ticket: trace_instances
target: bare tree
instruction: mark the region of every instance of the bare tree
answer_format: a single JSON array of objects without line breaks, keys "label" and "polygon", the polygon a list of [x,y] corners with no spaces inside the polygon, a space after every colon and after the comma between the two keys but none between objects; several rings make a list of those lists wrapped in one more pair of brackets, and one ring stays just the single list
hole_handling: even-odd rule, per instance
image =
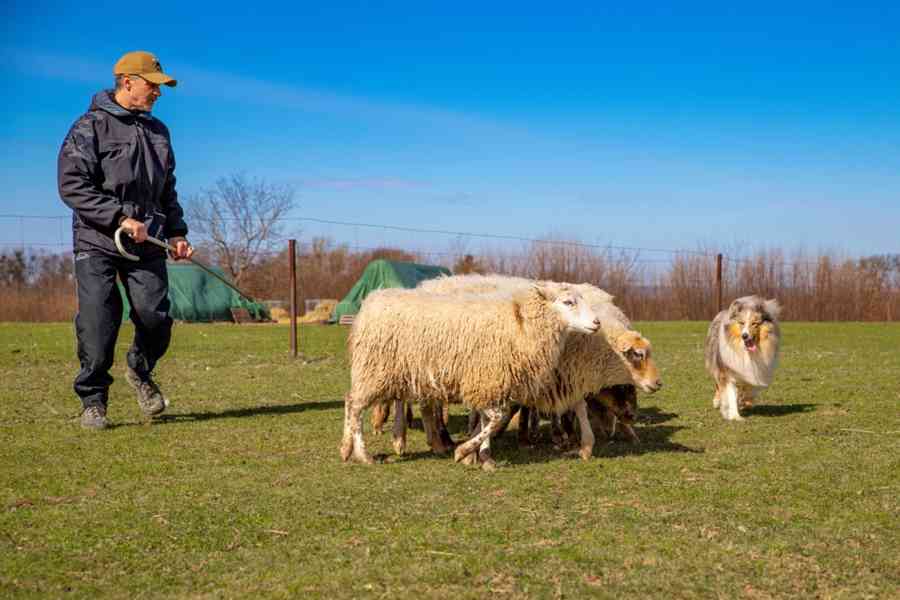
[{"label": "bare tree", "polygon": [[212,188],[205,189],[189,200],[186,210],[192,235],[199,235],[201,243],[211,248],[219,265],[228,270],[238,286],[248,268],[282,239],[282,220],[295,205],[293,187],[268,184],[265,180],[254,179],[250,181],[241,173],[218,179]]}]

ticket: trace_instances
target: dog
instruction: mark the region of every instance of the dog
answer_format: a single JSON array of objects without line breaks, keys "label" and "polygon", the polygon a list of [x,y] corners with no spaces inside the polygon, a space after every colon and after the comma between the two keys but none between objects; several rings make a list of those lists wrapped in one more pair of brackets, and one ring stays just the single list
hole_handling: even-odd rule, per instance
[{"label": "dog", "polygon": [[758,394],[771,384],[778,361],[780,333],[778,319],[781,305],[774,299],[767,300],[755,295],[738,298],[733,301],[728,309],[720,312],[710,324],[705,344],[705,365],[715,383],[714,407],[718,408],[725,420],[743,420],[738,409],[750,407]]}]

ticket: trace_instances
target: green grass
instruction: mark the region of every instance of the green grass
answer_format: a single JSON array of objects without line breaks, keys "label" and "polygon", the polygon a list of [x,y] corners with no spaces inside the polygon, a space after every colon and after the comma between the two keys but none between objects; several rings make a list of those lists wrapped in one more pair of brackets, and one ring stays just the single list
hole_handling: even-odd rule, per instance
[{"label": "green grass", "polygon": [[[900,577],[900,326],[893,324],[785,324],[782,361],[774,383],[743,423],[725,423],[711,406],[712,386],[701,366],[705,323],[642,323],[639,328],[652,340],[666,385],[656,396],[642,396],[641,446],[600,443],[589,463],[560,455],[548,445],[517,451],[512,431],[494,447],[501,469],[490,474],[429,455],[421,430],[411,432],[409,457],[373,466],[342,464],[339,459],[343,395],[350,384],[344,349],[345,327],[308,327],[301,330],[302,361],[288,358],[288,328],[276,326],[179,325],[157,378],[174,403],[164,421],[145,426],[121,370],[131,330],[123,327],[109,413],[116,426],[104,432],[81,431],[71,383],[77,369],[71,325],[0,324],[0,597],[384,597],[483,598],[488,591],[500,597],[897,597]],[[390,436],[368,437],[372,452],[390,454]],[[461,430],[464,412],[456,408],[450,429]]]}]

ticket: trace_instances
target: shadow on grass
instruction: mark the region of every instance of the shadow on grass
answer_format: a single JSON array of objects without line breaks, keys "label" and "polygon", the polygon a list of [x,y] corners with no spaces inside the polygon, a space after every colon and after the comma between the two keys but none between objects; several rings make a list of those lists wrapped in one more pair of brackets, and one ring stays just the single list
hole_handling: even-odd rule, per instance
[{"label": "shadow on grass", "polygon": [[[702,448],[692,448],[670,440],[676,432],[688,427],[659,425],[678,417],[677,413],[661,411],[657,406],[640,409],[640,422],[635,428],[642,442],[635,444],[620,438],[618,433],[612,441],[598,433],[593,456],[600,458],[640,455],[661,452],[672,452],[700,454],[706,451]],[[539,441],[535,445],[519,446],[517,438],[518,431],[513,427],[493,439],[491,445],[493,455],[499,464],[513,465],[543,463],[569,459],[578,459],[577,447],[561,449],[552,444],[549,424],[545,422],[541,425]],[[380,463],[399,463],[422,460],[453,461],[452,452],[443,456],[427,451],[409,452],[401,457],[391,454],[380,454],[372,456]],[[468,415],[451,414],[446,428],[456,443],[462,443],[467,439]],[[421,420],[417,417],[411,424],[412,428],[421,429]],[[389,436],[389,427],[385,427],[385,434]]]},{"label": "shadow on grass", "polygon": [[638,408],[638,416],[637,420],[638,424],[659,424],[667,422],[679,416],[678,413],[669,412],[665,412],[656,407]]},{"label": "shadow on grass", "polygon": [[278,415],[298,413],[314,410],[323,410],[340,409],[344,408],[344,401],[309,402],[284,405],[269,405],[227,410],[219,412],[198,412],[178,414],[163,415],[155,420],[161,423],[176,423],[188,421],[203,421],[213,419],[253,417],[263,415]]},{"label": "shadow on grass", "polygon": [[688,428],[683,426],[671,426],[660,425],[649,427],[636,427],[635,430],[641,441],[636,443],[619,439],[619,434],[612,440],[598,436],[598,442],[594,453],[605,457],[632,456],[661,452],[672,452],[702,454],[706,451],[702,448],[692,448],[672,441],[671,437],[677,432]]},{"label": "shadow on grass", "polygon": [[758,405],[745,409],[741,411],[744,416],[761,416],[776,417],[799,413],[804,413],[813,412],[816,408],[817,404],[799,403],[801,404],[777,405]]}]

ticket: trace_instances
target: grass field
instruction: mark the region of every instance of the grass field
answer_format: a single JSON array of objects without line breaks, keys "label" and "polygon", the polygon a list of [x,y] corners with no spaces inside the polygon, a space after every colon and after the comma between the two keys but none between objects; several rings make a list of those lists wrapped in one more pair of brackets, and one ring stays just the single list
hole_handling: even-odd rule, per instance
[{"label": "grass field", "polygon": [[[0,597],[379,597],[482,598],[488,593],[508,598],[655,597],[742,597],[897,598],[900,578],[900,324],[784,324],[782,362],[773,385],[743,423],[725,423],[711,406],[712,386],[701,368],[705,323],[639,323],[653,343],[666,386],[656,396],[642,396],[641,445],[599,443],[591,462],[559,455],[549,444],[517,451],[512,430],[494,448],[501,469],[490,474],[429,455],[421,430],[411,432],[409,457],[373,466],[341,464],[338,454],[344,393],[350,384],[344,348],[346,328],[309,326],[301,330],[302,361],[288,358],[288,329],[282,326],[176,325],[172,349],[160,366],[158,380],[174,402],[164,420],[146,426],[121,371],[131,328],[123,327],[109,412],[116,427],[104,432],[82,431],[71,383],[77,369],[71,325],[0,324]],[[390,438],[368,436],[371,452],[389,454]],[[457,407],[450,426],[458,438],[465,416]]]}]

